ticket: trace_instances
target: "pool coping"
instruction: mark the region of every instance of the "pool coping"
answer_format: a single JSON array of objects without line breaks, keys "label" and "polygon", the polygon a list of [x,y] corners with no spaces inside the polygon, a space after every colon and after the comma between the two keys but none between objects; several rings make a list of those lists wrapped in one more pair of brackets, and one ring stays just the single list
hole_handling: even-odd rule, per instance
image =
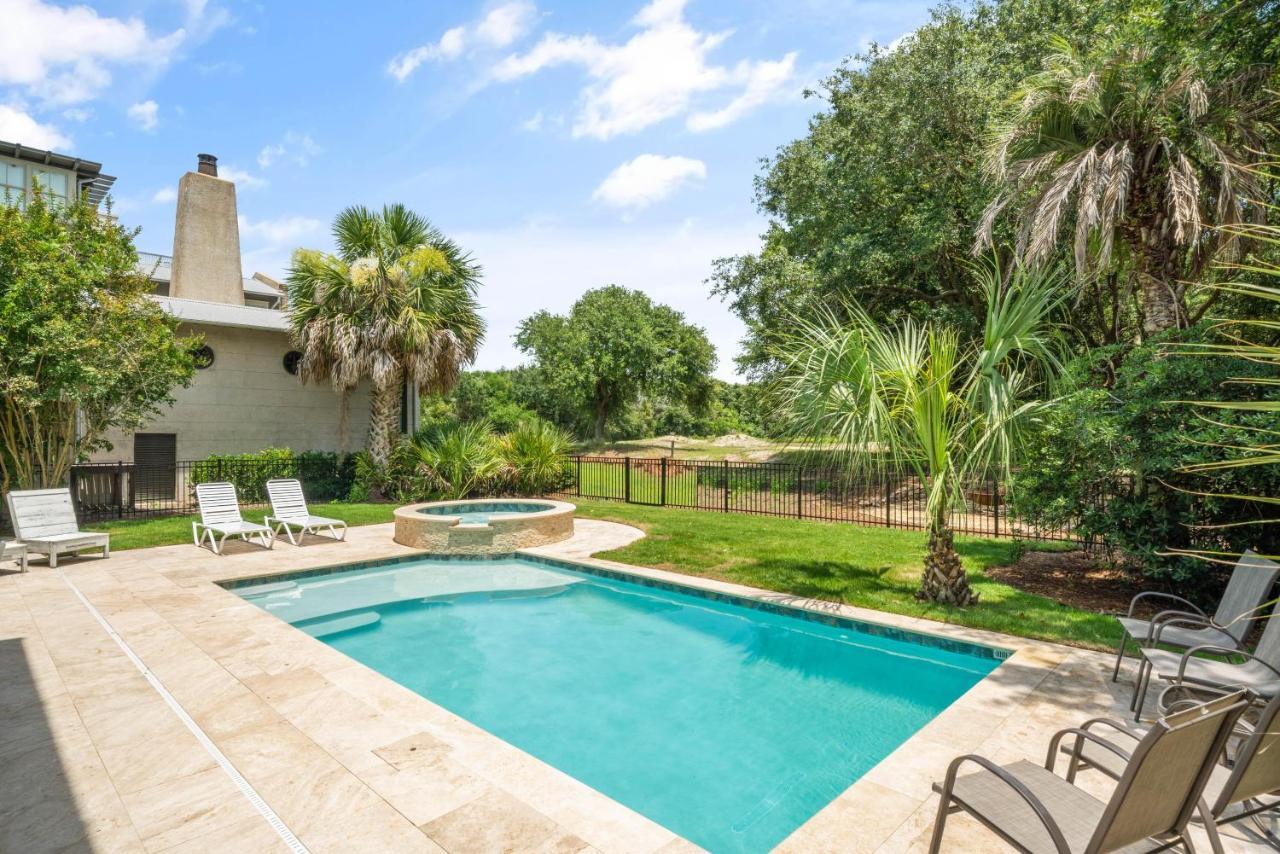
[{"label": "pool coping", "polygon": [[[220,558],[184,545],[119,553],[110,560],[71,561],[65,569],[157,674],[307,843],[340,838],[358,824],[387,850],[441,850],[433,844],[442,832],[457,832],[483,808],[493,822],[545,820],[591,851],[690,851],[696,847],[645,817],[360,664],[234,594],[223,584],[398,557],[420,559],[418,553],[391,541],[389,524],[353,528],[345,545],[261,551],[247,546]],[[998,761],[1019,758],[1042,760],[1044,726],[1077,724],[1089,712],[1114,715],[1119,707],[1099,676],[1109,672],[1106,655],[1070,647],[584,556],[618,546],[620,530],[632,539],[641,532],[613,523],[580,520],[579,537],[552,545],[517,552],[524,557],[553,557],[576,569],[593,568],[675,585],[683,593],[691,588],[955,641],[1012,650],[1002,663],[780,844],[783,851],[908,850],[933,820],[930,787],[954,756],[979,749]],[[444,788],[421,767],[391,769],[377,753],[404,741],[403,732],[427,734],[448,747],[452,770],[464,769],[466,782]],[[286,773],[246,743],[245,727],[269,716],[300,740]],[[302,768],[323,768],[323,777],[345,792],[363,791],[357,813],[318,815],[310,805],[319,795]],[[29,590],[34,603],[52,602],[54,575],[37,569],[6,589]],[[86,653],[74,644],[49,648],[49,654],[78,668]],[[1093,680],[1069,700],[1058,682],[1041,691],[1045,679]],[[46,619],[68,620],[61,606]],[[1022,735],[1029,712],[1036,725]],[[340,564],[331,549],[343,549]],[[431,784],[430,798],[418,789]]]}]

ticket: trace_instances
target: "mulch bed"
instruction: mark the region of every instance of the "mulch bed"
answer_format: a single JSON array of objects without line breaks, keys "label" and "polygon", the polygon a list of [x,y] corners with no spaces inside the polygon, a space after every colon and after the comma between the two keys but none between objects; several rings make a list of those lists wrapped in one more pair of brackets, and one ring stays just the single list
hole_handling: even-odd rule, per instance
[{"label": "mulch bed", "polygon": [[1091,611],[1111,613],[1126,611],[1133,596],[1144,589],[1142,582],[1114,567],[1101,564],[1097,556],[1079,550],[1070,552],[1050,552],[1026,551],[1015,564],[987,569],[985,573],[988,577],[1024,591],[1042,595],[1063,604]]}]

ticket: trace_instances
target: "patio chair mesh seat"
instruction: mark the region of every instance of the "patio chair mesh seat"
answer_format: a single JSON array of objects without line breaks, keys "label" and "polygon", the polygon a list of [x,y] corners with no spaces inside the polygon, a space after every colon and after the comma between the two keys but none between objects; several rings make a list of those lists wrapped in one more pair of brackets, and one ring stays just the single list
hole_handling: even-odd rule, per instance
[{"label": "patio chair mesh seat", "polygon": [[[1265,698],[1269,699],[1280,694],[1280,677],[1263,663],[1251,660],[1238,664],[1216,659],[1193,657],[1188,660],[1183,676],[1184,681],[1210,686],[1236,686],[1245,687]],[[1184,653],[1157,649],[1147,649],[1142,653],[1157,674],[1166,679],[1175,679]],[[1270,661],[1277,661],[1277,656],[1261,656]]]},{"label": "patio chair mesh seat", "polygon": [[[1250,621],[1244,620],[1237,622],[1245,631],[1235,632],[1231,631],[1235,626],[1221,628],[1214,626],[1195,628],[1188,626],[1167,626],[1161,633],[1161,643],[1184,648],[1210,644],[1219,645],[1240,645],[1243,634],[1251,625]],[[1118,620],[1130,637],[1141,640],[1147,637],[1151,629],[1151,622],[1140,618],[1122,617]]]}]

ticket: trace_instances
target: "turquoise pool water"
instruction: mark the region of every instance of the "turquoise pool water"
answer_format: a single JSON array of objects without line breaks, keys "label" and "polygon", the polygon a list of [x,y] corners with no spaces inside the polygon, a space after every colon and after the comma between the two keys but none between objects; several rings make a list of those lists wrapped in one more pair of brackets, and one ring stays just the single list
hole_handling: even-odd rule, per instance
[{"label": "turquoise pool water", "polygon": [[492,516],[536,513],[552,509],[553,505],[540,502],[518,501],[495,501],[491,502],[444,505],[422,508],[419,512],[427,515],[458,516],[461,524],[487,524]]},{"label": "turquoise pool water", "polygon": [[836,625],[584,572],[549,562],[512,557],[482,560],[427,559],[234,586],[235,592],[330,645],[713,852],[764,852],[777,844],[996,666],[1004,652],[861,624]]}]

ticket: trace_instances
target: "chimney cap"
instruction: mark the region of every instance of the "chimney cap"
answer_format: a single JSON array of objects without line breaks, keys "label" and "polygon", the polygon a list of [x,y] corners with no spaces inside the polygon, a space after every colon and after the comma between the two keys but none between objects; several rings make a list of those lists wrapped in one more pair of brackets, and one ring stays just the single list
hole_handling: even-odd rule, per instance
[{"label": "chimney cap", "polygon": [[213,155],[205,153],[198,153],[197,158],[198,163],[197,170],[199,173],[213,176],[217,176],[217,157]]}]

